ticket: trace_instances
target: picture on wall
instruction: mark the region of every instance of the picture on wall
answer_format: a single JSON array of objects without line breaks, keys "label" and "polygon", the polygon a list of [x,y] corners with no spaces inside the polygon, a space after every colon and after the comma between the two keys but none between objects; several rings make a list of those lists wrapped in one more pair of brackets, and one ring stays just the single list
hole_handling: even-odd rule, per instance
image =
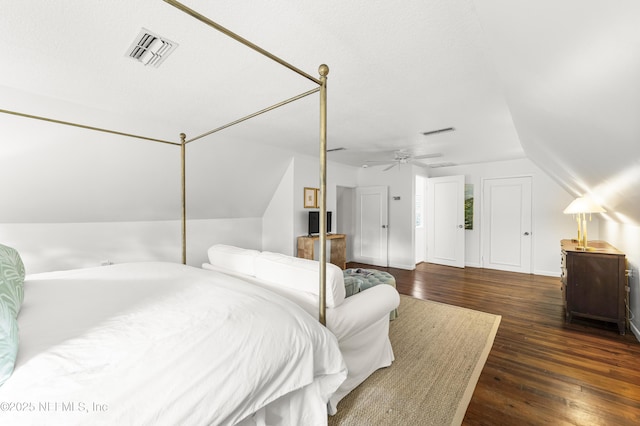
[{"label": "picture on wall", "polygon": [[304,208],[318,208],[318,202],[317,198],[318,192],[319,191],[317,188],[313,188],[305,187],[304,190]]},{"label": "picture on wall", "polygon": [[464,207],[465,210],[464,213],[465,229],[472,230],[473,228],[473,217],[474,195],[474,188],[473,184],[465,184]]}]

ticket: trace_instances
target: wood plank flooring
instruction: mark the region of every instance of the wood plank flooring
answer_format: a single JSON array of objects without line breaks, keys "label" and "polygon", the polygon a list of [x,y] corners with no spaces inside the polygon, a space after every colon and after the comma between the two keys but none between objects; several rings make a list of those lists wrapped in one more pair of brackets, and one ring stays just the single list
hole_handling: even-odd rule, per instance
[{"label": "wood plank flooring", "polygon": [[[441,302],[500,315],[502,319],[493,347],[482,373],[465,416],[463,425],[640,425],[640,344],[629,330],[625,336],[619,335],[615,324],[575,320],[570,324],[565,324],[559,278],[472,268],[458,268],[422,263],[414,271],[374,267],[395,275],[398,292],[415,297]],[[360,264],[350,263],[348,267],[368,267]]]}]

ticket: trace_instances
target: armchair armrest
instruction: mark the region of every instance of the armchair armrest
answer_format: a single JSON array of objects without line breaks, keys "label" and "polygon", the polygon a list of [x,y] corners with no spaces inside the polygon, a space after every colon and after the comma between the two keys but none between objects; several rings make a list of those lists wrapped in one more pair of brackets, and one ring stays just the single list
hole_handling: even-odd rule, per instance
[{"label": "armchair armrest", "polygon": [[327,326],[336,336],[340,340],[364,329],[384,317],[388,318],[389,313],[399,306],[400,300],[397,290],[391,286],[385,285],[381,285],[372,287],[345,299],[341,305],[331,309],[327,309]]}]

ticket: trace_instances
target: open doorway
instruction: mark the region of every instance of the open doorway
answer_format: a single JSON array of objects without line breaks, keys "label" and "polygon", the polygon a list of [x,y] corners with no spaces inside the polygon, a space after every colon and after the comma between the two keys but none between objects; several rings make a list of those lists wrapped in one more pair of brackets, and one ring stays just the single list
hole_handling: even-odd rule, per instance
[{"label": "open doorway", "polygon": [[425,213],[426,187],[426,177],[416,175],[415,180],[415,213],[414,217],[415,221],[415,263],[417,264],[426,261],[426,236]]}]

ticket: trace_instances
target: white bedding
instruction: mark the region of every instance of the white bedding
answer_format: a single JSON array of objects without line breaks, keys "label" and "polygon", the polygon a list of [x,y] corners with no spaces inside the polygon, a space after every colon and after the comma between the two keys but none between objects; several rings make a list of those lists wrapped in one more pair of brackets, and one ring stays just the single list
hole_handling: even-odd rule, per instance
[{"label": "white bedding", "polygon": [[19,316],[20,346],[14,374],[0,389],[0,424],[232,425],[241,422],[245,424],[319,425],[327,423],[326,402],[346,376],[346,368],[335,337],[298,306],[271,292],[225,275],[176,264],[149,262],[27,276],[25,283],[25,299]]}]

